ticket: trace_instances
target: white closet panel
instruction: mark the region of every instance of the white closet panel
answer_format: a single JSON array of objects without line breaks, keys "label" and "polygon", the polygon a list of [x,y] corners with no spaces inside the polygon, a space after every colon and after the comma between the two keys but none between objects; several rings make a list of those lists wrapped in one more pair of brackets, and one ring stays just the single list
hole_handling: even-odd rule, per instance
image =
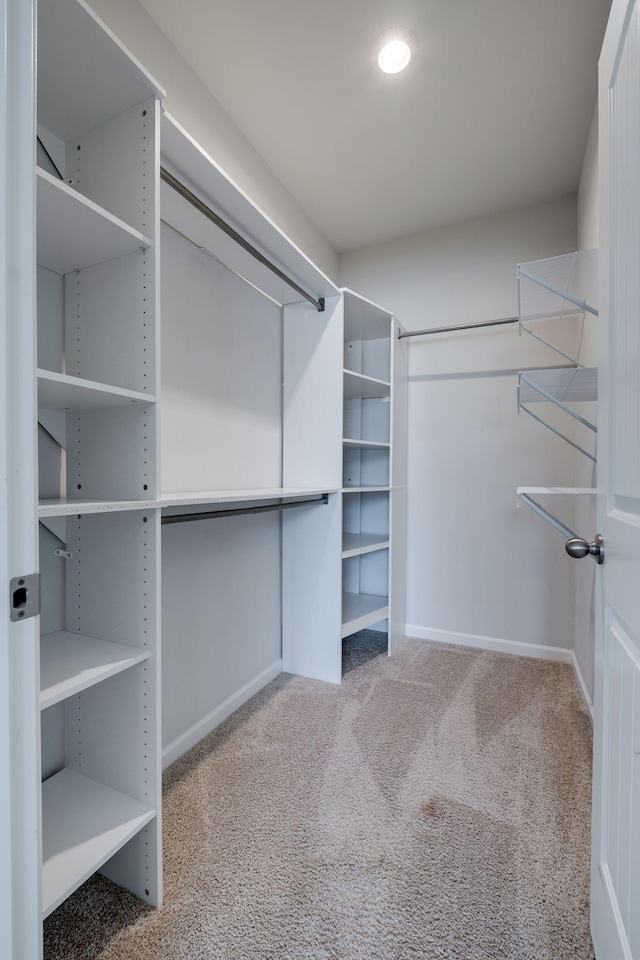
[{"label": "white closet panel", "polygon": [[[276,514],[215,519],[164,526],[162,560],[163,591],[162,604],[163,632],[163,747],[171,751],[170,759],[175,759],[226,717],[225,704],[257,677],[274,670],[274,675],[281,670],[281,636],[280,517]],[[307,509],[319,513],[326,507],[314,506]],[[307,512],[305,507],[290,512]]]},{"label": "white closet panel", "polygon": [[281,486],[282,429],[281,424],[281,310],[222,265],[164,224],[161,233],[162,255],[162,371],[163,393],[162,424],[162,475],[164,492]]},{"label": "white closet panel", "polygon": [[37,270],[37,323],[38,327],[37,348],[38,367],[62,373],[64,352],[64,278],[59,274],[38,265]]}]

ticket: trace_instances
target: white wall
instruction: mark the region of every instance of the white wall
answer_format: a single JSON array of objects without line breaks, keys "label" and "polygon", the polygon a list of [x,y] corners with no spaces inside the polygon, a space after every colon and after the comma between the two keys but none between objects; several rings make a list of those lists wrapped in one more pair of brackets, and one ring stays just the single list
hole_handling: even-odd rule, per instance
[{"label": "white wall", "polygon": [[88,0],[90,6],[133,54],[166,90],[165,107],[263,211],[331,278],[337,277],[337,254],[228,115],[161,30],[136,0]]},{"label": "white wall", "polygon": [[[473,640],[478,637],[569,649],[572,645],[574,569],[564,551],[562,536],[524,507],[516,509],[517,485],[575,485],[575,456],[570,447],[516,409],[516,370],[556,364],[562,359],[527,336],[519,337],[515,325],[489,330],[416,338],[409,345],[409,417],[407,600],[407,632],[415,636]],[[516,263],[570,252],[576,248],[576,200],[568,198],[425,233],[341,256],[339,282],[388,307],[408,330],[517,315]]]},{"label": "white wall", "polygon": [[595,108],[584,158],[578,192],[577,209],[577,225],[578,249],[592,249],[599,246],[599,215],[598,168],[598,112]]}]

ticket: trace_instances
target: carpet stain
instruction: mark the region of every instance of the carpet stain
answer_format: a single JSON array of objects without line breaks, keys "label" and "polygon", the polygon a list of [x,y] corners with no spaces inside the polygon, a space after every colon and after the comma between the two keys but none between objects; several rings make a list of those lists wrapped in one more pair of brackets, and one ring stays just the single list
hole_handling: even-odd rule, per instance
[{"label": "carpet stain", "polygon": [[440,816],[440,811],[437,804],[433,799],[420,804],[420,811],[425,819],[434,819]]}]

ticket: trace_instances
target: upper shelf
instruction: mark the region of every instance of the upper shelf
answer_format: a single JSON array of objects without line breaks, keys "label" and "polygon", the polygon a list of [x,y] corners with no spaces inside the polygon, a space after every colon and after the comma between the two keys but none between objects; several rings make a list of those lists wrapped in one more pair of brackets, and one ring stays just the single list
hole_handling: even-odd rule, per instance
[{"label": "upper shelf", "polygon": [[540,325],[545,321],[566,320],[573,318],[584,318],[587,313],[598,317],[598,250],[594,249],[526,263],[518,264],[519,315],[520,327],[572,362],[579,363],[579,336],[575,350],[567,349],[546,338],[541,331],[547,329]]},{"label": "upper shelf", "polygon": [[384,308],[347,288],[341,288],[344,299],[344,339],[346,343],[362,340],[374,340],[389,339],[391,335],[392,314]]},{"label": "upper shelf", "polygon": [[[209,207],[301,287],[317,298],[338,296],[338,289],[309,259],[230,178],[203,149],[170,115],[165,113],[161,122],[161,164]],[[295,303],[301,300],[302,296],[274,274],[163,181],[161,185],[161,212],[163,220],[214,256],[279,304]]]},{"label": "upper shelf", "polygon": [[38,6],[38,47],[37,51],[38,77],[37,101],[39,122],[65,142],[121,113],[152,96],[164,98],[165,92],[142,66],[99,19],[83,0],[43,0]]},{"label": "upper shelf", "polygon": [[151,246],[151,240],[44,170],[37,168],[37,259],[39,264],[59,274],[64,274],[131,253],[143,246]]},{"label": "upper shelf", "polygon": [[285,488],[265,488],[167,493],[158,499],[145,501],[103,500],[86,501],[69,499],[41,501],[37,515],[41,518],[87,514],[157,509],[167,509],[172,507],[193,506],[211,504],[221,506],[228,504],[297,499],[319,496],[328,493],[333,494],[338,492],[338,488],[283,487]]}]

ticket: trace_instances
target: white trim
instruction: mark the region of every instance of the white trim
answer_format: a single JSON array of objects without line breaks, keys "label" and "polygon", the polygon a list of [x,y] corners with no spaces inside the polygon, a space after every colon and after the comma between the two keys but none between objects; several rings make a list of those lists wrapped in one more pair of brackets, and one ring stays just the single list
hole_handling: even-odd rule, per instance
[{"label": "white trim", "polygon": [[575,651],[571,651],[572,657],[571,661],[576,681],[586,709],[589,715],[592,725],[594,720],[594,710],[591,696],[579,666]]},{"label": "white trim", "polygon": [[591,875],[591,932],[597,960],[633,960],[607,862],[592,864]]},{"label": "white trim", "polygon": [[164,770],[198,743],[265,686],[283,671],[282,659],[279,659],[229,697],[221,704],[169,744],[162,751],[162,765]]},{"label": "white trim", "polygon": [[498,652],[533,658],[572,663],[573,651],[566,648],[521,642],[480,635],[461,633],[409,624],[405,626],[405,636],[437,642],[470,647],[476,649]]},{"label": "white trim", "polygon": [[593,706],[589,692],[573,649],[535,644],[479,635],[461,633],[409,624],[405,624],[405,633],[407,637],[460,646],[465,646],[476,649],[505,653],[518,656],[542,659],[571,664],[578,688],[591,721],[593,722]]}]

